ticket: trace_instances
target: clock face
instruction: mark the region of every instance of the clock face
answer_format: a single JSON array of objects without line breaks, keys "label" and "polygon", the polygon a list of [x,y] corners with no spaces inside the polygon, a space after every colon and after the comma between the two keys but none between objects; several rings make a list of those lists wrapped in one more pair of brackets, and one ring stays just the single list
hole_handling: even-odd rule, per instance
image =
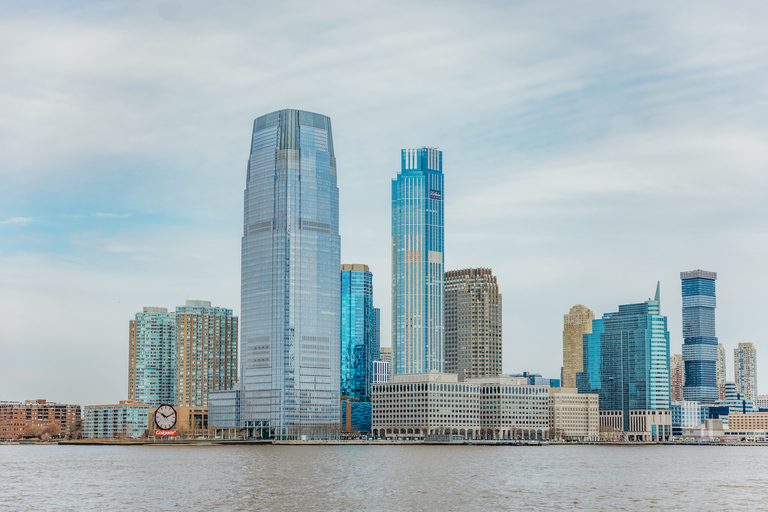
[{"label": "clock face", "polygon": [[155,413],[155,422],[159,429],[169,430],[176,424],[177,418],[175,409],[170,405],[164,404],[159,406]]}]

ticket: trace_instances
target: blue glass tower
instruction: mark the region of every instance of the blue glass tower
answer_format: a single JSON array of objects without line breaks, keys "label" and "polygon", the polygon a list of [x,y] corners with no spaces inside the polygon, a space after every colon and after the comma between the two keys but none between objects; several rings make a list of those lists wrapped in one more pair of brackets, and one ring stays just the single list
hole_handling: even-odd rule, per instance
[{"label": "blue glass tower", "polygon": [[444,225],[442,152],[434,148],[404,149],[401,155],[401,171],[392,183],[392,326],[393,370],[394,374],[423,373],[431,370],[444,371],[443,291],[444,287]]},{"label": "blue glass tower", "polygon": [[244,231],[242,241],[241,288],[241,421],[249,436],[287,438],[302,435],[313,437],[332,435],[326,425],[339,425],[340,284],[340,240],[338,228],[339,203],[331,123],[327,116],[288,108],[255,119],[251,143],[244,202]]},{"label": "blue glass tower", "polygon": [[706,404],[712,404],[718,399],[717,376],[718,342],[715,329],[715,318],[716,298],[715,287],[716,273],[700,270],[681,272],[683,305],[682,312],[684,342],[682,352],[685,369],[685,381],[683,389],[683,396],[686,401],[695,401]]},{"label": "blue glass tower", "polygon": [[357,264],[344,264],[341,268],[341,357],[340,361],[341,379],[341,396],[360,400],[370,402],[373,362],[378,355],[378,350],[374,350],[374,318],[372,276],[367,265]]},{"label": "blue glass tower", "polygon": [[[585,359],[583,363],[584,371],[577,374],[577,386],[580,392],[598,392],[601,410],[623,411],[624,430],[629,432],[630,410],[668,410],[670,406],[669,353],[670,336],[667,327],[667,318],[660,313],[660,295],[658,284],[655,299],[636,304],[620,305],[618,312],[604,314],[602,319],[593,321],[593,333],[584,335],[583,351]],[[599,377],[596,371],[599,364]]]}]

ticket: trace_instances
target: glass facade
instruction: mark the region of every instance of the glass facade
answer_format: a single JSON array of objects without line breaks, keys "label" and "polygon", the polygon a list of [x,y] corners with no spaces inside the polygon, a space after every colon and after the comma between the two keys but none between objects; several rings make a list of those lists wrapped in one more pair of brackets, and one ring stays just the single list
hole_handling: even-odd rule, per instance
[{"label": "glass facade", "polygon": [[[624,430],[629,432],[630,410],[668,410],[670,406],[669,355],[670,336],[667,327],[667,318],[661,315],[659,291],[658,286],[655,299],[637,304],[621,305],[618,312],[605,314],[601,321],[593,321],[593,334],[585,334],[583,339],[584,367],[587,371],[577,374],[578,392],[598,392],[601,410],[623,411]],[[594,387],[598,382],[596,367],[599,359],[599,388]],[[599,358],[595,355],[599,349]]]},{"label": "glass facade", "polygon": [[242,382],[241,417],[249,436],[286,438],[327,436],[339,422],[340,372],[340,240],[338,228],[339,201],[331,125],[329,117],[309,112],[287,109],[261,116],[254,121],[244,198],[244,229],[242,241],[241,282],[241,378]]},{"label": "glass facade", "polygon": [[128,396],[130,400],[153,406],[165,403],[174,404],[176,399],[177,337],[177,322],[175,313],[169,313],[167,308],[153,307],[144,307],[129,324],[129,375]]},{"label": "glass facade", "polygon": [[362,401],[370,401],[373,362],[378,356],[378,350],[374,350],[374,317],[372,281],[372,275],[367,265],[354,264],[350,265],[344,264],[341,268],[341,356],[340,360],[341,382],[341,397],[355,398]]},{"label": "glass facade", "polygon": [[718,399],[717,376],[718,340],[715,334],[715,316],[716,300],[715,287],[716,273],[700,270],[681,272],[683,305],[682,312],[684,342],[682,355],[684,363],[685,383],[683,389],[684,400],[708,404],[712,404]]},{"label": "glass facade", "polygon": [[393,372],[397,374],[424,373],[431,370],[444,371],[443,299],[444,275],[444,224],[442,152],[434,148],[425,148],[403,149],[401,156],[401,171],[392,182],[392,326]]}]

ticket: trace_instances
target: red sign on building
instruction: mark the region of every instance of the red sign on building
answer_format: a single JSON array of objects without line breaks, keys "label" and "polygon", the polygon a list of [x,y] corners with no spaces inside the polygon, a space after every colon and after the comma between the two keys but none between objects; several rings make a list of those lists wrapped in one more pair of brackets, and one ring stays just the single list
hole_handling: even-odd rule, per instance
[{"label": "red sign on building", "polygon": [[159,437],[166,436],[177,436],[177,430],[160,430],[158,429],[154,431],[154,435]]}]

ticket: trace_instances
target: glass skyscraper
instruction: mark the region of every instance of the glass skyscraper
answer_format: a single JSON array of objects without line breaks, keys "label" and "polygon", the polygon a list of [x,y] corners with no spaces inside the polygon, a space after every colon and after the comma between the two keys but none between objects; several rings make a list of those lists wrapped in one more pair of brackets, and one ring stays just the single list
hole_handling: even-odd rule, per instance
[{"label": "glass skyscraper", "polygon": [[394,374],[415,373],[424,373],[430,370],[444,371],[443,299],[444,277],[444,225],[442,152],[434,148],[425,147],[417,149],[403,149],[401,155],[401,171],[392,182],[392,326],[393,370]]},{"label": "glass skyscraper", "polygon": [[[623,411],[624,431],[630,431],[630,410],[666,410],[670,409],[669,350],[670,337],[667,327],[667,318],[660,313],[660,296],[658,285],[655,299],[636,304],[620,305],[618,312],[604,314],[602,319],[593,321],[592,334],[583,334],[583,351],[585,359],[582,372],[577,373],[577,385],[580,393],[598,392],[601,410]],[[599,387],[596,373],[597,353],[599,349]]]},{"label": "glass skyscraper", "polygon": [[340,373],[340,240],[338,226],[339,203],[331,123],[329,117],[305,111],[285,109],[257,118],[254,123],[244,200],[244,231],[242,241],[241,284],[241,421],[249,436],[288,438],[330,436],[339,423]]},{"label": "glass skyscraper", "polygon": [[686,401],[695,401],[706,404],[713,404],[718,398],[717,376],[718,342],[715,331],[715,316],[716,300],[715,287],[716,273],[701,270],[680,273],[682,284],[682,314],[684,343],[682,353],[684,363],[685,383],[683,390],[683,396]]},{"label": "glass skyscraper", "polygon": [[378,356],[378,350],[374,349],[375,327],[373,302],[372,275],[367,265],[357,264],[342,264],[341,269],[341,357],[340,361],[341,377],[341,396],[370,402],[373,362]]}]

